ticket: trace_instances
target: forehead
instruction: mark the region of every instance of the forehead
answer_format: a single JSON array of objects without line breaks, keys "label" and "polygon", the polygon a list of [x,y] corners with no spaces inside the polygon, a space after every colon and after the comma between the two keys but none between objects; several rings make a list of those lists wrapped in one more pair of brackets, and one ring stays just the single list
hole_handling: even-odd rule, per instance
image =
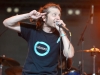
[{"label": "forehead", "polygon": [[54,13],[61,14],[60,10],[58,8],[54,7],[50,7],[49,9],[48,7],[48,12],[50,13]]}]

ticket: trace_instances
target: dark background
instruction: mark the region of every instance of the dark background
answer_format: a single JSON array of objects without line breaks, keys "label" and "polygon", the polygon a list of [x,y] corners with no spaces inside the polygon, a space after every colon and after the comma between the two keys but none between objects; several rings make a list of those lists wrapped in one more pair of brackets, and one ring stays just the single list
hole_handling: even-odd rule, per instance
[{"label": "dark background", "polygon": [[[3,20],[9,17],[14,15],[19,14],[27,13],[34,9],[38,10],[40,6],[42,6],[47,3],[50,2],[52,2],[60,4],[62,8],[62,18],[66,24],[67,28],[68,27],[72,34],[71,41],[75,49],[75,54],[73,58],[73,62],[72,66],[76,68],[78,68],[79,62],[80,61],[82,60],[82,53],[77,51],[82,50],[88,50],[94,46],[100,49],[100,0],[8,0],[0,0],[0,56],[5,55],[6,57],[11,58],[15,60],[20,63],[21,66],[23,66],[26,58],[28,49],[27,44],[27,42],[25,40],[18,36],[18,34],[12,30],[8,29],[5,29],[7,28],[3,26]],[[83,68],[84,70],[87,74],[92,73],[93,73],[93,56],[91,56],[91,53],[83,52],[83,58],[84,64]],[[96,53],[96,57],[95,68],[96,73],[98,72],[98,68],[100,68],[100,53]],[[67,14],[68,9],[79,9],[81,10],[81,14],[79,15],[74,15],[76,14],[70,15]],[[19,7],[19,11],[18,13],[14,13],[13,11],[11,13],[7,13],[6,8],[8,7],[12,7],[13,10],[16,7]],[[82,45],[81,43],[78,45],[79,40],[81,35],[83,31],[86,26],[87,25],[86,31],[85,32],[83,36],[84,38],[84,44]],[[93,24],[91,24],[89,20],[90,20],[91,10],[91,5],[94,5],[94,11],[93,20]],[[3,75],[5,75],[5,72],[4,72],[6,68],[10,68],[6,66],[3,66]]]}]

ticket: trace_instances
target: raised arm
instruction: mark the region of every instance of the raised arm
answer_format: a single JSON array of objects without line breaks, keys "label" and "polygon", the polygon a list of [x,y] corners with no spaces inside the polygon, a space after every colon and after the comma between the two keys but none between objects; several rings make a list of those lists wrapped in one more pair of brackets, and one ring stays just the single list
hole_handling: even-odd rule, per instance
[{"label": "raised arm", "polygon": [[22,31],[20,29],[20,21],[25,20],[23,19],[28,19],[29,17],[28,13],[26,14],[16,15],[6,19],[3,21],[4,26],[8,28],[16,31],[18,32]]},{"label": "raised arm", "polygon": [[3,22],[4,26],[9,28],[10,29],[14,30],[18,32],[21,32],[20,25],[20,21],[27,19],[31,19],[29,18],[33,19],[37,19],[41,17],[41,16],[45,14],[46,13],[40,13],[35,10],[34,10],[30,12],[25,14],[17,15],[11,17],[4,20]]}]

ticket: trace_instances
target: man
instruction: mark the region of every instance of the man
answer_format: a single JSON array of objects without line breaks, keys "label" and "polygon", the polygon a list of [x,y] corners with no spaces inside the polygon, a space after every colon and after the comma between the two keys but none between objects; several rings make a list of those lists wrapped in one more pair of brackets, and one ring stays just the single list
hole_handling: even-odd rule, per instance
[{"label": "man", "polygon": [[[61,25],[65,26],[65,23],[60,19],[61,13],[61,9],[59,5],[53,3],[49,3],[42,7],[41,7],[39,11],[34,10],[28,13],[23,14],[14,16],[6,19],[3,22],[3,24],[7,27],[20,33],[20,36],[24,38],[28,43],[28,45],[29,49],[27,58],[24,66],[22,75],[57,75],[57,68],[59,52],[61,50],[63,50],[63,53],[66,58],[72,58],[74,55],[74,49],[67,36],[65,32],[59,25]],[[36,26],[37,27],[34,27],[35,25],[24,24],[20,22],[23,20],[25,20],[26,19],[30,19],[32,21],[37,21]],[[61,40],[61,45],[63,45],[63,47],[60,47],[60,42]],[[61,37],[63,39],[60,39]],[[60,35],[60,38],[59,37]]]}]

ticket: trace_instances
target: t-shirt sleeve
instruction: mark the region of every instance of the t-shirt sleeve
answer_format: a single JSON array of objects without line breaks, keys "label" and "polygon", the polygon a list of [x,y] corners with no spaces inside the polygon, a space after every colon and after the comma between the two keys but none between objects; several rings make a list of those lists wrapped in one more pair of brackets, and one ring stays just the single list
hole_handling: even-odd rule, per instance
[{"label": "t-shirt sleeve", "polygon": [[36,25],[29,24],[22,22],[20,23],[21,33],[19,33],[19,37],[20,36],[26,40],[26,41],[30,41],[29,40],[32,30],[36,29]]}]

